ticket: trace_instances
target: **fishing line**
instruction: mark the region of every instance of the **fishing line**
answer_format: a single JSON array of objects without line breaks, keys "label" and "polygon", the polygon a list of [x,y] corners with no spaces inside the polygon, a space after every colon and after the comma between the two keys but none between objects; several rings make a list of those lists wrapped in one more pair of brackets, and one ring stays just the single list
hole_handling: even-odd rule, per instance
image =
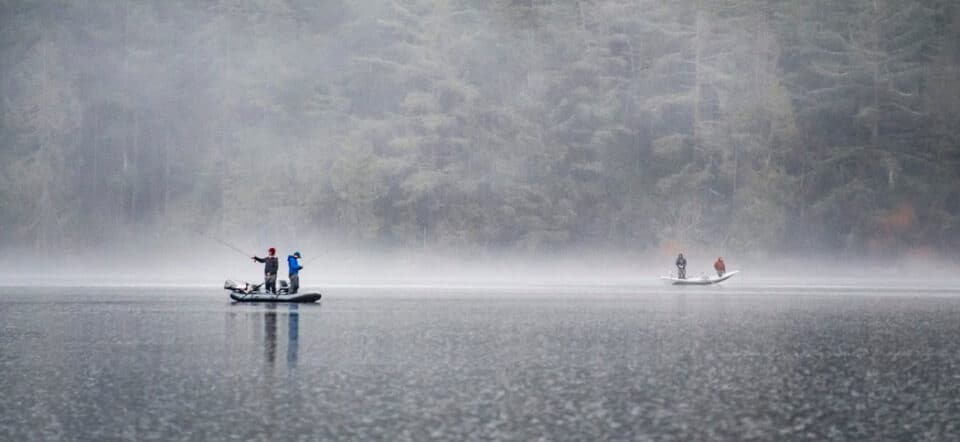
[{"label": "fishing line", "polygon": [[190,231],[199,235],[205,237],[214,241],[230,249],[239,253],[248,258],[254,255],[249,254],[243,250],[217,237],[201,232],[197,230],[190,229]]}]

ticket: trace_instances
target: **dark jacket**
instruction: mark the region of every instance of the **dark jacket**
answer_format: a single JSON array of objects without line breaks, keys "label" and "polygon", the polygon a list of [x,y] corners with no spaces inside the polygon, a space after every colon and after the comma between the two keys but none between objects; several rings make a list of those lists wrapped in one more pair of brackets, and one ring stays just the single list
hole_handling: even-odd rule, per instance
[{"label": "dark jacket", "polygon": [[255,257],[254,256],[254,260],[260,263],[265,263],[264,272],[266,274],[277,274],[279,266],[278,258],[275,256],[268,256],[263,258]]},{"label": "dark jacket", "polygon": [[288,255],[288,261],[289,275],[298,275],[299,270],[301,270],[303,266],[300,266],[296,257],[292,255]]},{"label": "dark jacket", "polygon": [[675,263],[678,268],[685,268],[687,263],[686,259],[679,255]]}]

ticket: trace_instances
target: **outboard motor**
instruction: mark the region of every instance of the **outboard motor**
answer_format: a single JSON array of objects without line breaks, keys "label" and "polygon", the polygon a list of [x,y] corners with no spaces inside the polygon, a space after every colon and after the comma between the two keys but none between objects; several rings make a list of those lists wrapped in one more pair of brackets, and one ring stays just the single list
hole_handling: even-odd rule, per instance
[{"label": "outboard motor", "polygon": [[262,284],[238,283],[231,280],[226,280],[224,284],[224,289],[229,290],[234,293],[245,294],[254,293],[258,293],[260,288]]}]

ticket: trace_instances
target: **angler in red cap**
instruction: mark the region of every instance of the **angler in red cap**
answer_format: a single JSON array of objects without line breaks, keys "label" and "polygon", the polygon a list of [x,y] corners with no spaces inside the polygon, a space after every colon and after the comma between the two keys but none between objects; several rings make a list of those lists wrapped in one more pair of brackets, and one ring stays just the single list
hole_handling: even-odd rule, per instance
[{"label": "angler in red cap", "polygon": [[265,291],[268,293],[272,293],[276,294],[276,284],[278,268],[278,258],[275,256],[276,250],[272,247],[268,249],[268,256],[261,258],[256,256],[252,257],[253,260],[260,263],[265,263],[264,272],[265,274],[264,279]]}]

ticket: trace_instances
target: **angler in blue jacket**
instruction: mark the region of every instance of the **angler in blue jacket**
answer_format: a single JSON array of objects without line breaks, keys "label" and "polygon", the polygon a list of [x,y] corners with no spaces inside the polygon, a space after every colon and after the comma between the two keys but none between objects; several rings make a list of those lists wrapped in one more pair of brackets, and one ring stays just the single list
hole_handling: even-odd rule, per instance
[{"label": "angler in blue jacket", "polygon": [[289,279],[290,283],[289,292],[291,294],[297,294],[299,287],[299,271],[304,268],[298,261],[301,257],[299,250],[293,254],[288,256]]}]

